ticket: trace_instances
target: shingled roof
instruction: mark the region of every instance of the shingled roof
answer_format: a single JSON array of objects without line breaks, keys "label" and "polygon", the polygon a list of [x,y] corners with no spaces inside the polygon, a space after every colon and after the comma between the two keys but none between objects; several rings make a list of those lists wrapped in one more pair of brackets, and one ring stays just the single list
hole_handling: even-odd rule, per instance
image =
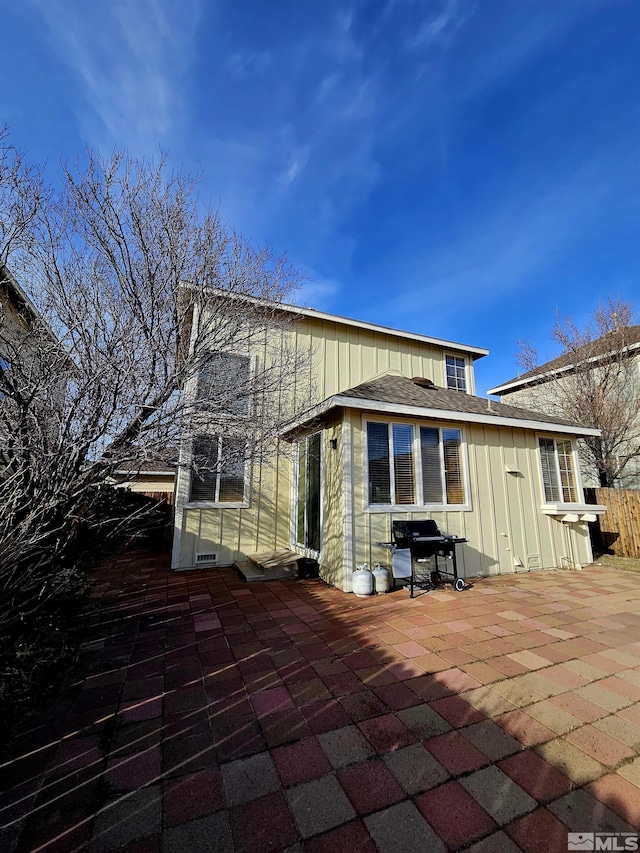
[{"label": "shingled roof", "polygon": [[[516,390],[524,386],[538,384],[547,381],[557,373],[570,370],[576,363],[587,362],[592,359],[596,360],[600,357],[612,352],[612,335],[605,335],[572,352],[566,353],[531,370],[515,377],[491,389],[486,393],[493,394],[499,394],[507,390]],[[627,348],[636,349],[640,343],[640,324],[619,329],[615,334],[615,348],[620,349]]]},{"label": "shingled roof", "polygon": [[317,419],[332,409],[341,407],[362,409],[366,411],[402,414],[409,416],[513,426],[586,435],[599,434],[599,431],[568,420],[452,390],[435,387],[425,387],[424,381],[412,379],[397,373],[389,372],[328,398],[320,404],[298,418],[286,431],[285,435],[289,436],[297,429]]}]

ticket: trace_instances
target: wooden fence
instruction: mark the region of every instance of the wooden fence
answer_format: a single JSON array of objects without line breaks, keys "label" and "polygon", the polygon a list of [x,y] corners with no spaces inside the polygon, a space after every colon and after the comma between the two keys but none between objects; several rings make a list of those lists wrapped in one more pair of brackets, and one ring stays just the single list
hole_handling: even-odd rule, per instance
[{"label": "wooden fence", "polygon": [[595,551],[612,553],[618,556],[640,558],[640,490],[621,490],[605,488],[585,489],[585,496],[587,503],[606,505],[608,510],[591,526],[593,547]]},{"label": "wooden fence", "polygon": [[173,505],[174,501],[174,492],[164,491],[147,491],[142,493],[144,495],[157,501],[161,501],[170,505]]}]

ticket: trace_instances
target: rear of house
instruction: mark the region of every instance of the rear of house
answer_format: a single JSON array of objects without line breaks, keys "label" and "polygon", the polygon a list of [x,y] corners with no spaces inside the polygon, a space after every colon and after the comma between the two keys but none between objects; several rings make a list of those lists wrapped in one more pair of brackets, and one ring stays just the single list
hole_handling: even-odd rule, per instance
[{"label": "rear of house", "polygon": [[[474,361],[488,353],[483,349],[377,326],[306,309],[286,308],[298,317],[288,333],[292,349],[309,353],[309,375],[301,385],[314,390],[295,399],[296,416],[275,444],[273,456],[227,471],[220,466],[208,492],[202,492],[188,462],[198,436],[185,437],[177,476],[174,569],[230,564],[251,554],[286,549],[318,559],[322,578],[348,592],[351,588],[351,573],[359,562],[389,564],[389,552],[379,544],[390,541],[392,520],[434,518],[442,530],[468,539],[459,549],[459,574],[468,577],[589,563],[591,555],[587,523],[600,508],[585,505],[575,453],[575,438],[586,431],[577,425],[475,397]],[[244,360],[247,371],[270,351],[228,354]],[[219,437],[221,459],[225,438]]]}]

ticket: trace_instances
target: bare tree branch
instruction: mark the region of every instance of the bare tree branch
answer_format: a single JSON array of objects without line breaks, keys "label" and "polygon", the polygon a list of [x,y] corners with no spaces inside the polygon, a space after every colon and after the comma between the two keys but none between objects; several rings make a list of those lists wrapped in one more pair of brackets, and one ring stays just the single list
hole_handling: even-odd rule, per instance
[{"label": "bare tree branch", "polygon": [[551,336],[561,346],[561,355],[548,366],[553,375],[543,381],[534,377],[519,401],[541,411],[567,418],[601,430],[601,436],[586,437],[579,445],[585,471],[593,471],[601,486],[611,486],[622,480],[632,467],[631,463],[640,459],[640,374],[638,347],[640,335],[632,305],[619,299],[608,298],[607,303],[599,305],[592,315],[592,320],[581,329],[569,318],[557,319]]},{"label": "bare tree branch", "polygon": [[[170,171],[164,158],[157,163],[138,161],[118,152],[106,158],[88,150],[84,167],[64,165],[62,189],[56,193],[44,189],[41,171],[25,166],[21,155],[0,138],[0,294],[0,580],[0,624],[8,624],[45,595],[42,580],[53,566],[62,564],[72,549],[77,519],[89,519],[101,485],[118,470],[136,471],[145,461],[176,452],[182,432],[234,435],[228,450],[255,460],[269,458],[282,425],[291,417],[296,393],[303,394],[310,355],[286,344],[286,331],[297,318],[279,305],[292,297],[302,278],[297,270],[267,247],[255,248],[223,222],[219,211],[202,207],[197,196],[197,177]],[[220,375],[202,396],[202,377],[220,369],[220,353],[233,353],[253,359],[251,375]],[[20,298],[21,289],[7,270],[15,266],[30,297]],[[16,578],[22,578],[23,604],[16,608]],[[248,404],[242,417],[229,417],[243,399]]]}]

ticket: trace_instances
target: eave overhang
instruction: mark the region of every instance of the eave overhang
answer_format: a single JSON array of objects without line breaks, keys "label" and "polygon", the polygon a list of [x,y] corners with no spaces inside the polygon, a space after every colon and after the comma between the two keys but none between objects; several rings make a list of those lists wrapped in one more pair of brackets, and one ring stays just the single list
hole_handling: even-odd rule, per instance
[{"label": "eave overhang", "polygon": [[288,425],[282,433],[284,439],[290,441],[294,438],[296,433],[304,429],[306,425],[318,420],[330,410],[336,408],[345,408],[425,419],[459,422],[508,427],[581,436],[600,436],[600,430],[575,424],[561,424],[540,420],[529,420],[493,415],[489,412],[484,414],[398,404],[358,398],[338,394],[328,398]]}]

